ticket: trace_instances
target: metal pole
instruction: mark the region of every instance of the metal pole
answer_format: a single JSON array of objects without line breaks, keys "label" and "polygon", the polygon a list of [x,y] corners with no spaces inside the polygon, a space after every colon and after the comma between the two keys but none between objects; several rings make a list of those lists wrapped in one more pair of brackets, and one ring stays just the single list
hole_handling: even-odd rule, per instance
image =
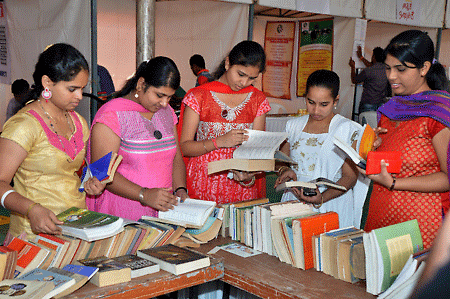
[{"label": "metal pole", "polygon": [[137,0],[136,5],[136,66],[139,66],[141,62],[151,59],[155,54],[155,6],[156,0]]},{"label": "metal pole", "polygon": [[439,60],[440,49],[442,37],[442,28],[438,28],[437,35],[436,48],[435,52],[435,56],[436,60]]},{"label": "metal pole", "polygon": [[248,34],[247,39],[251,41],[253,38],[253,25],[254,11],[254,7],[255,3],[251,3],[249,7],[249,12],[248,29]]},{"label": "metal pole", "polygon": [[[92,94],[97,95],[99,86],[97,70],[97,0],[91,0],[91,83],[91,88]],[[94,101],[89,97],[90,105],[90,118],[87,122],[90,124],[96,113],[98,109],[98,105],[96,101]]]}]

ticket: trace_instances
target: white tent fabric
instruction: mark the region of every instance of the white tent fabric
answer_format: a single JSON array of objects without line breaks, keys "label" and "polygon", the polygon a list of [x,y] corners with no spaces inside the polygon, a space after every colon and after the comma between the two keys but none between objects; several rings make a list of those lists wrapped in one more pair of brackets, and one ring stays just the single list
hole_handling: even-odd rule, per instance
[{"label": "white tent fabric", "polygon": [[[425,1],[416,1],[415,4],[417,4],[419,9],[415,15],[419,14],[419,18],[415,18],[414,22],[409,22],[408,24],[416,26],[427,27],[442,28],[444,24],[444,19],[446,0],[429,0]],[[396,14],[396,10],[397,0],[365,0],[365,18],[367,19],[392,23],[399,24],[406,24],[406,23],[397,19]]]},{"label": "white tent fabric", "polygon": [[[44,50],[47,45],[59,42],[63,42],[68,43],[74,46],[83,53],[87,60],[90,61],[91,53],[91,38],[90,1],[64,0],[23,0],[19,1],[15,0],[4,0],[5,3],[10,44],[12,81],[19,78],[24,78],[31,84],[33,83],[32,74],[39,54]],[[89,101],[82,101],[77,109],[89,122]],[[7,101],[2,101],[0,108],[0,122],[4,123]],[[2,89],[11,87],[3,85]]]}]

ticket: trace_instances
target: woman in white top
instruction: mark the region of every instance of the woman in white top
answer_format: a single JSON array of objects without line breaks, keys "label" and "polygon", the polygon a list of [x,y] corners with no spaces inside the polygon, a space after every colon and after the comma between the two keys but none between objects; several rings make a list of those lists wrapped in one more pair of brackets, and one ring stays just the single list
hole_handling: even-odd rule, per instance
[{"label": "woman in white top", "polygon": [[339,101],[339,87],[340,81],[337,73],[327,70],[319,70],[314,72],[308,77],[306,87],[306,107],[309,114],[288,121],[286,125],[286,131],[289,135],[286,143],[282,145],[281,151],[291,156],[298,164],[290,167],[282,166],[278,171],[278,177],[275,186],[290,180],[309,181],[322,177],[333,181],[347,189],[345,192],[332,188],[327,189],[322,187],[316,190],[316,195],[306,196],[301,188],[291,188],[283,194],[282,201],[297,199],[312,204],[317,211],[321,212],[336,211],[339,215],[340,227],[353,226],[360,228],[362,210],[368,187],[369,180],[360,175],[352,161],[348,159],[344,152],[335,146],[333,140],[335,135],[356,149],[359,144],[363,128],[359,124],[333,112]]}]

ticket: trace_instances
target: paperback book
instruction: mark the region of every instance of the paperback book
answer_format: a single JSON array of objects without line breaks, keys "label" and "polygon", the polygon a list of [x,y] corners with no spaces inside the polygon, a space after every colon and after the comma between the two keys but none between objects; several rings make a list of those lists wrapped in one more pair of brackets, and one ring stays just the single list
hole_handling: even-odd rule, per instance
[{"label": "paperback book", "polygon": [[81,184],[79,188],[80,192],[84,191],[84,184],[88,179],[92,177],[96,177],[99,181],[105,184],[113,181],[114,175],[120,162],[122,161],[123,157],[114,152],[110,152],[98,160],[90,164],[86,163],[82,171],[81,180]]},{"label": "paperback book", "polygon": [[279,191],[290,188],[302,188],[312,190],[314,190],[319,187],[333,188],[336,189],[343,191],[347,191],[347,189],[343,186],[339,185],[332,181],[328,179],[321,177],[318,178],[307,182],[299,181],[289,181],[284,183],[277,186],[276,191]]},{"label": "paperback book", "polygon": [[120,256],[113,258],[114,261],[122,265],[131,269],[131,278],[135,278],[157,272],[160,270],[160,266],[156,263],[144,258],[134,255],[129,254],[127,255]]},{"label": "paperback book", "polygon": [[18,279],[7,279],[0,282],[0,299],[9,299],[13,298],[24,299],[42,299],[46,294],[54,289],[54,285],[52,282],[42,281],[26,281]]},{"label": "paperback book", "polygon": [[75,279],[71,277],[52,271],[37,268],[23,274],[20,278],[20,280],[27,281],[32,281],[51,282],[54,284],[54,288],[43,296],[42,299],[47,299],[51,298],[75,284]]},{"label": "paperback book", "polygon": [[77,264],[98,268],[98,270],[89,281],[99,287],[101,287],[120,283],[127,282],[131,280],[131,268],[125,266],[125,265],[118,263],[112,259],[108,258],[104,256],[94,258],[90,259],[85,259],[77,261]]}]

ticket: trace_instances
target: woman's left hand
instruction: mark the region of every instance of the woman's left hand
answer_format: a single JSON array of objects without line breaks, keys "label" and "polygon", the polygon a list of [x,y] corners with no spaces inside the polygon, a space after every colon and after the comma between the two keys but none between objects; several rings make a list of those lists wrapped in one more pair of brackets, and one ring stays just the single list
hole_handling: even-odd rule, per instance
[{"label": "woman's left hand", "polygon": [[174,194],[180,198],[180,202],[184,202],[185,199],[189,197],[187,193],[184,189],[180,189]]},{"label": "woman's left hand", "polygon": [[[393,182],[393,178],[391,174],[387,171],[387,165],[385,161],[381,159],[380,163],[381,167],[381,172],[378,174],[367,175],[368,178],[377,183],[389,189]],[[358,171],[363,174],[366,175],[366,171],[363,169],[359,167],[357,167]]]},{"label": "woman's left hand", "polygon": [[102,193],[106,186],[107,185],[102,183],[95,177],[91,177],[85,182],[84,186],[84,190],[85,190],[87,194],[92,195],[98,195]]},{"label": "woman's left hand", "polygon": [[322,196],[323,196],[320,192],[318,188],[316,188],[316,195],[314,196],[305,196],[303,193],[303,189],[301,188],[292,188],[292,191],[297,198],[306,203],[319,205],[323,203],[322,200]]},{"label": "woman's left hand", "polygon": [[233,178],[235,181],[242,182],[249,181],[253,179],[253,177],[262,172],[247,172],[243,171],[243,172],[235,170],[231,170],[231,171],[233,174]]}]

